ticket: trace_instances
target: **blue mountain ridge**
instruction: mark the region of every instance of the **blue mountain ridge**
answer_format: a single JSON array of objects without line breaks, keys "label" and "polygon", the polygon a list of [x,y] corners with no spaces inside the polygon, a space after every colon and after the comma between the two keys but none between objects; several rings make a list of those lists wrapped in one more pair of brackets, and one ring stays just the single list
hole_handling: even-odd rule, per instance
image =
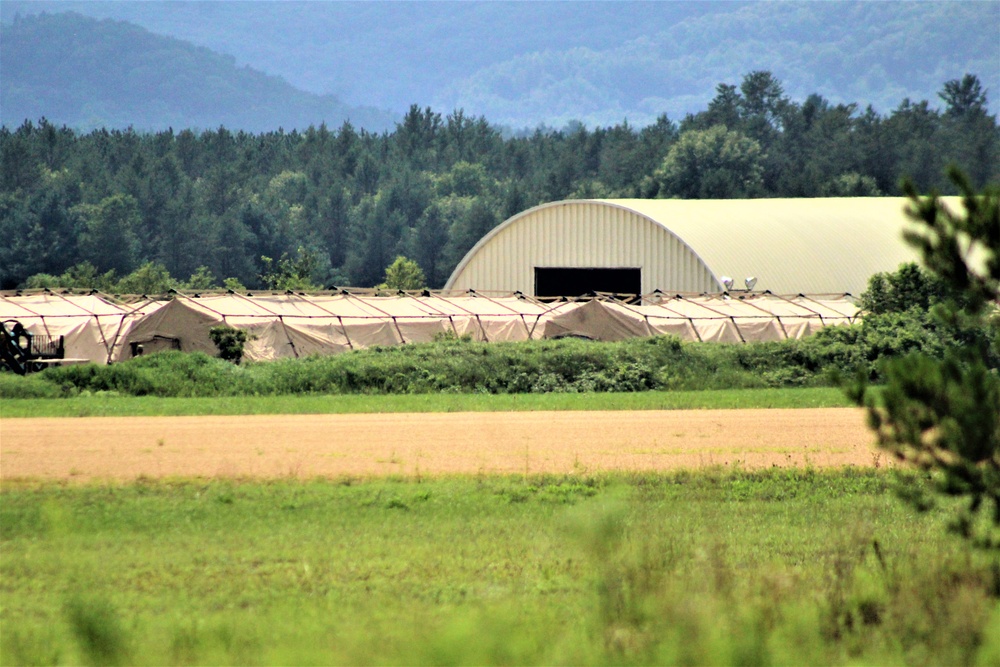
[{"label": "blue mountain ridge", "polygon": [[772,70],[794,100],[816,92],[833,102],[856,102],[886,113],[907,97],[940,106],[936,95],[944,82],[970,72],[978,75],[993,99],[1000,94],[1000,2],[972,0],[960,2],[182,2],[26,2],[7,0],[0,4],[0,19],[9,24],[14,16],[70,10],[94,17],[127,20],[155,33],[173,36],[230,56],[237,66],[247,65],[316,95],[333,95],[345,105],[381,108],[399,116],[411,103],[445,112],[457,109],[507,127],[559,126],[578,120],[590,126],[616,124],[624,119],[641,127],[665,112],[674,120],[705,108],[719,82],[738,83],[749,70]]}]

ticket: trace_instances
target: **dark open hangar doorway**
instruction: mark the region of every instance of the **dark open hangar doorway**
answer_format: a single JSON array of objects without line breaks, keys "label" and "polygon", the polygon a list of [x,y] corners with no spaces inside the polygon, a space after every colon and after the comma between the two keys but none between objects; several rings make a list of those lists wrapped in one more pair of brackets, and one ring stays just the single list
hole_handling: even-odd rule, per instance
[{"label": "dark open hangar doorway", "polygon": [[609,268],[599,267],[535,267],[535,296],[541,298],[582,296],[597,292],[637,295],[641,295],[641,268],[635,267]]}]

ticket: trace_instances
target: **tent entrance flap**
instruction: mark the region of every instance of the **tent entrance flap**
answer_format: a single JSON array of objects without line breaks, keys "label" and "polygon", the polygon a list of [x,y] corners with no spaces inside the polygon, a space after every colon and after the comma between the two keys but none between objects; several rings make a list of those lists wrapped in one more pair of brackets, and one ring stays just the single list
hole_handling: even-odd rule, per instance
[{"label": "tent entrance flap", "polygon": [[587,295],[593,292],[601,292],[621,294],[641,294],[641,268],[620,268],[586,267],[582,268],[550,267],[535,267],[535,296],[542,297],[576,296]]},{"label": "tent entrance flap", "polygon": [[130,343],[130,349],[133,357],[165,351],[172,350],[181,350],[181,344],[178,338],[155,335],[148,340],[138,341],[134,341]]}]

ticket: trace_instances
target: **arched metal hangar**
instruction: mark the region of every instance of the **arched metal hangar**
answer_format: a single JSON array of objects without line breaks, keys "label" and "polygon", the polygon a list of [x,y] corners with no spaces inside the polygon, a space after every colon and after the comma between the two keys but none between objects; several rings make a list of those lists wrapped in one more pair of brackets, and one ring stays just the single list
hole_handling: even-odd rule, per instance
[{"label": "arched metal hangar", "polygon": [[[698,200],[655,199],[569,200],[541,205],[511,217],[486,235],[465,256],[446,283],[446,289],[519,291],[531,296],[573,296],[593,291],[644,294],[659,289],[666,292],[723,292],[723,279],[730,276],[739,290],[747,277],[757,278],[754,290],[785,294],[862,293],[873,273],[894,270],[902,263],[917,260],[916,252],[902,240],[902,230],[909,225],[905,198],[826,198],[816,199]],[[954,211],[960,204],[958,198],[945,198]]]}]

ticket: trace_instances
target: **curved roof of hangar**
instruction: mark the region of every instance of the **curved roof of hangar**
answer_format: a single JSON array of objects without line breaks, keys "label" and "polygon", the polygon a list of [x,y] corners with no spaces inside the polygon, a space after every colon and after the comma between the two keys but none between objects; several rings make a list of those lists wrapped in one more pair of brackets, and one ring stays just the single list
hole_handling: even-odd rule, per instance
[{"label": "curved roof of hangar", "polygon": [[[902,231],[913,224],[906,215],[907,199],[900,197],[821,198],[721,200],[635,199],[572,200],[548,203],[517,214],[500,225],[478,243],[456,268],[456,274],[481,247],[511,224],[529,223],[533,213],[565,203],[591,204],[621,208],[648,219],[677,237],[703,262],[716,277],[732,276],[740,288],[745,277],[755,276],[760,279],[757,289],[766,289],[776,293],[825,293],[846,291],[857,295],[865,289],[869,277],[874,273],[895,270],[901,263],[917,261],[917,253],[902,239]],[[947,206],[958,213],[963,210],[959,197],[943,197]]]},{"label": "curved roof of hangar", "polygon": [[661,225],[684,241],[718,278],[724,275],[733,277],[739,287],[746,276],[760,277],[762,288],[781,293],[818,293],[844,290],[857,294],[864,290],[870,276],[877,272],[894,270],[900,263],[917,260],[916,252],[902,239],[902,231],[911,224],[905,212],[906,198],[837,198],[729,200],[619,199],[594,201],[631,210]]}]

